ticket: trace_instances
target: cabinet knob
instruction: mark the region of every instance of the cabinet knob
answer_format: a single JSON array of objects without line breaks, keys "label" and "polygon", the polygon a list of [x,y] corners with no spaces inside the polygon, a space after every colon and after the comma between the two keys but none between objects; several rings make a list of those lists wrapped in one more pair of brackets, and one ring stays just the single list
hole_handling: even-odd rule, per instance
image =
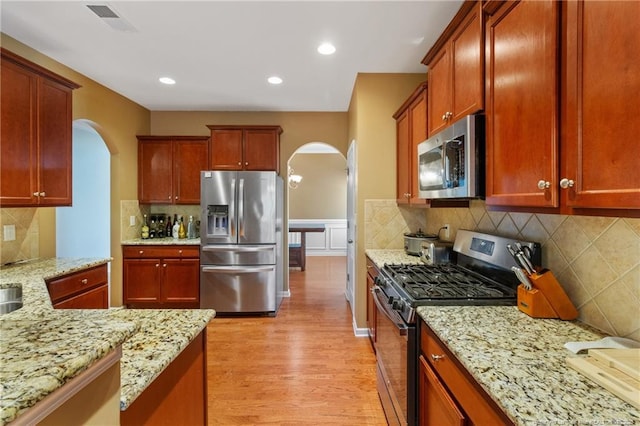
[{"label": "cabinet knob", "polygon": [[245,166],[248,166],[250,164],[247,162],[245,162]]},{"label": "cabinet knob", "polygon": [[141,250],[139,251],[139,255],[142,255],[144,252],[145,251]]},{"label": "cabinet knob", "polygon": [[88,284],[88,280],[89,279],[85,278],[81,280],[81,284],[85,285]]},{"label": "cabinet knob", "polygon": [[40,192],[39,196],[44,197],[46,196],[45,192]]},{"label": "cabinet knob", "polygon": [[238,166],[241,166],[243,164],[240,162],[238,162]]},{"label": "cabinet knob", "polygon": [[575,183],[573,180],[565,178],[562,178],[559,184],[561,188],[564,189],[570,188],[574,187]]},{"label": "cabinet knob", "polygon": [[165,263],[162,265],[165,269],[167,266],[167,264]]},{"label": "cabinet knob", "polygon": [[550,182],[543,180],[539,180],[537,184],[538,189],[542,190],[550,188]]},{"label": "cabinet knob", "polygon": [[442,360],[445,358],[445,355],[439,355],[431,354],[431,359],[435,362]]},{"label": "cabinet knob", "polygon": [[176,194],[175,199],[176,200],[180,199],[179,198]]},{"label": "cabinet knob", "polygon": [[183,252],[184,251],[180,250],[178,252],[181,256]]},{"label": "cabinet knob", "polygon": [[447,117],[447,114],[446,113],[442,115],[442,120],[445,121],[446,121]]},{"label": "cabinet knob", "polygon": [[38,197],[39,196],[39,192],[34,192],[33,195],[34,197]]},{"label": "cabinet knob", "polygon": [[156,263],[155,267],[159,267],[161,265],[157,264]]}]

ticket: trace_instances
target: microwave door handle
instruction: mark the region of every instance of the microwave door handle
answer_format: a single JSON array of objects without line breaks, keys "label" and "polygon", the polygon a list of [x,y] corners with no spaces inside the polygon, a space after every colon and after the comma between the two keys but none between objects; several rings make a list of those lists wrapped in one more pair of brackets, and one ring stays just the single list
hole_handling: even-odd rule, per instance
[{"label": "microwave door handle", "polygon": [[447,148],[450,141],[445,141],[443,142],[442,151],[443,173],[442,179],[443,181],[443,188],[448,188],[449,184],[450,170],[449,171],[450,166],[447,153]]}]

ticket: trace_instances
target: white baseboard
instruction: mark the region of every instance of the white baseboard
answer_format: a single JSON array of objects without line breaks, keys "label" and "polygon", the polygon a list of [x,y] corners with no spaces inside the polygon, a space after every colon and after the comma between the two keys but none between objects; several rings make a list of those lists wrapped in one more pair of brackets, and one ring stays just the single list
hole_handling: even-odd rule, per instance
[{"label": "white baseboard", "polygon": [[354,335],[357,337],[368,337],[368,328],[358,328],[354,317],[353,321],[353,325]]}]

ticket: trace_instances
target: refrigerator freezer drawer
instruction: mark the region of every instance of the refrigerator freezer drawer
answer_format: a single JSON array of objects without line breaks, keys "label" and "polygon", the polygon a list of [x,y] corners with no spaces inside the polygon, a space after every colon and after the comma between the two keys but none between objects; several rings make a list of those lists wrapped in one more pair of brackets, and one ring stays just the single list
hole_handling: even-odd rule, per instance
[{"label": "refrigerator freezer drawer", "polygon": [[226,266],[211,266],[205,265],[201,267],[200,292],[200,308],[214,309],[219,313],[243,313],[276,312],[276,265],[246,267]]},{"label": "refrigerator freezer drawer", "polygon": [[201,249],[201,265],[275,265],[276,261],[276,245],[253,245],[249,246],[229,245],[203,245]]}]

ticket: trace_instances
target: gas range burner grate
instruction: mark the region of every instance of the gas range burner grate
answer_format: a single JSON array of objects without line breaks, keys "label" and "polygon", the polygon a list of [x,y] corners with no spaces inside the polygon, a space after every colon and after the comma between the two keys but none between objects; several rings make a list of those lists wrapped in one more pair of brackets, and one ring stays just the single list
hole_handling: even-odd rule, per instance
[{"label": "gas range burner grate", "polygon": [[515,291],[508,287],[495,282],[462,267],[450,264],[438,265],[405,265],[387,264],[383,269],[394,283],[404,289],[408,295],[416,300],[433,299],[492,299],[513,298]]}]

